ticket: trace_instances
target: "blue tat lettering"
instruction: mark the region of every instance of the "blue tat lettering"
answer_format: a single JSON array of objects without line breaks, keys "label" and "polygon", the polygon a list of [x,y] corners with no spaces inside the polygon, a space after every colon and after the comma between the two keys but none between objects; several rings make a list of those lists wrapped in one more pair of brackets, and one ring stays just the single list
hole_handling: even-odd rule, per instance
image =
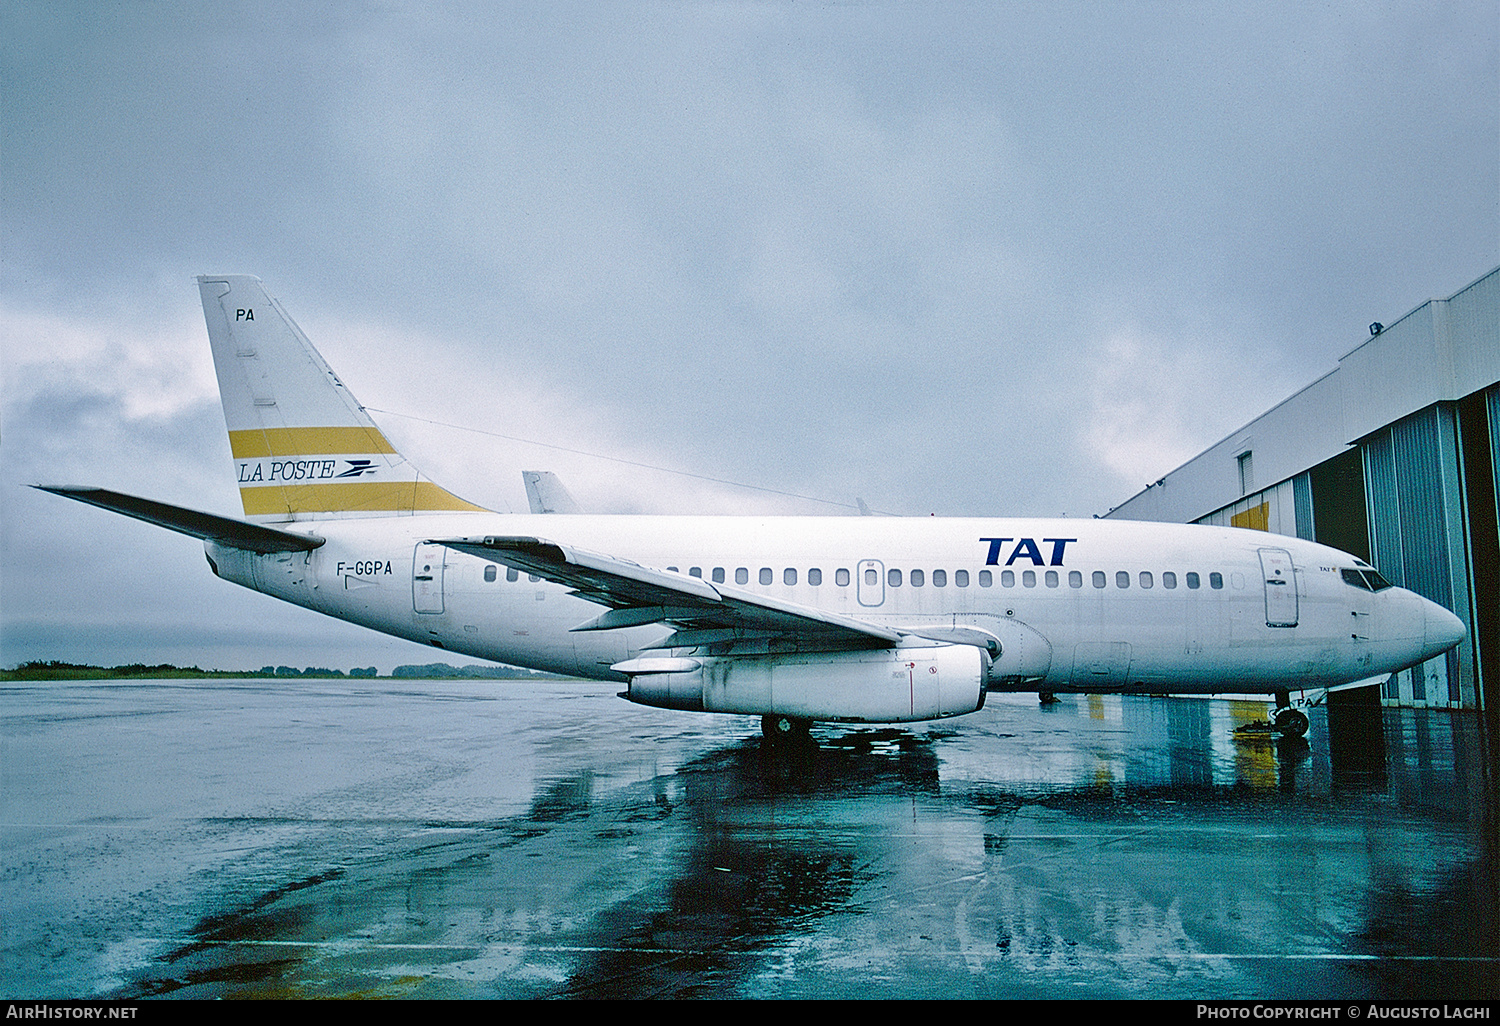
[{"label": "blue tat lettering", "polygon": [[1049,542],[1053,544],[1050,566],[1063,566],[1064,549],[1067,543],[1072,542],[1076,542],[1078,538],[1044,538],[1042,542]]},{"label": "blue tat lettering", "polygon": [[1041,566],[1045,565],[1036,543],[1032,538],[1021,538],[1005,565],[1010,566],[1019,558],[1023,556],[1030,558],[1035,566]]},{"label": "blue tat lettering", "polygon": [[986,565],[998,565],[1000,550],[1001,545],[1012,540],[1011,538],[982,538],[978,540],[990,543],[986,560]]}]

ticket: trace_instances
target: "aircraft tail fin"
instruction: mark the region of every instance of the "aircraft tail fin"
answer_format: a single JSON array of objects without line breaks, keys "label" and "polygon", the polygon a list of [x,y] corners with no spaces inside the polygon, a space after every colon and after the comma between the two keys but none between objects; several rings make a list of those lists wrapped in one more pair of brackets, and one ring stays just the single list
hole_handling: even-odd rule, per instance
[{"label": "aircraft tail fin", "polygon": [[257,522],[408,515],[448,511],[483,510],[435,485],[399,454],[289,316],[253,276],[204,276],[197,277],[213,354],[238,485],[246,517]]}]

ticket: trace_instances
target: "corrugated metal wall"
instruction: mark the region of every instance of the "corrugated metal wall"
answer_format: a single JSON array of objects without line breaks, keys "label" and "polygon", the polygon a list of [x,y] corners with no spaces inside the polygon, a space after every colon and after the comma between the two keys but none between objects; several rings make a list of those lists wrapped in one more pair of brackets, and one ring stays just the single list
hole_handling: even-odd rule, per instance
[{"label": "corrugated metal wall", "polygon": [[[1362,440],[1373,564],[1391,581],[1446,606],[1470,622],[1463,504],[1459,484],[1456,422],[1452,404],[1438,404],[1403,419]],[[1456,651],[1409,671],[1404,671],[1387,686],[1385,698],[1416,704],[1474,704],[1474,683],[1466,654]]]}]

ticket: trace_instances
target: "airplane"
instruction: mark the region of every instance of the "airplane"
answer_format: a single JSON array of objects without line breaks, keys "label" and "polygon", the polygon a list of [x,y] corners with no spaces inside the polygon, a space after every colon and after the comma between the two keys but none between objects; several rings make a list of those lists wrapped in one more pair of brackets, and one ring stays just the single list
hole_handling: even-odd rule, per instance
[{"label": "airplane", "polygon": [[531,514],[497,513],[460,498],[427,478],[399,453],[258,278],[241,274],[197,277],[244,513],[240,520],[96,488],[36,486],[202,540],[211,570],[222,579],[372,629],[468,656],[624,685],[622,698],[651,707],[759,716],[771,742],[806,738],[812,722],[891,723],[931,720],[979,711],[988,692],[1270,695],[1275,730],[1301,737],[1309,721],[1290,701],[1290,692],[1372,683],[1445,652],[1466,637],[1463,623],[1445,608],[1386,580],[1353,555],[1305,540],[1246,529],[1093,519],[603,515],[582,512],[552,475],[527,478]]}]

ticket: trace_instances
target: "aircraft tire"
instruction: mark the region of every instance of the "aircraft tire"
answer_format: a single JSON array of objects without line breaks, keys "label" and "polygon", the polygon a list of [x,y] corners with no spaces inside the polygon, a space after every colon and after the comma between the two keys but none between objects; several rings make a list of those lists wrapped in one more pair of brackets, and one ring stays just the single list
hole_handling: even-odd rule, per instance
[{"label": "aircraft tire", "polygon": [[1308,718],[1299,710],[1289,708],[1280,710],[1275,714],[1274,727],[1285,737],[1301,737],[1306,734],[1309,724]]},{"label": "aircraft tire", "polygon": [[789,716],[773,714],[762,716],[762,730],[765,738],[774,744],[793,743],[807,740],[810,736],[811,721]]}]

